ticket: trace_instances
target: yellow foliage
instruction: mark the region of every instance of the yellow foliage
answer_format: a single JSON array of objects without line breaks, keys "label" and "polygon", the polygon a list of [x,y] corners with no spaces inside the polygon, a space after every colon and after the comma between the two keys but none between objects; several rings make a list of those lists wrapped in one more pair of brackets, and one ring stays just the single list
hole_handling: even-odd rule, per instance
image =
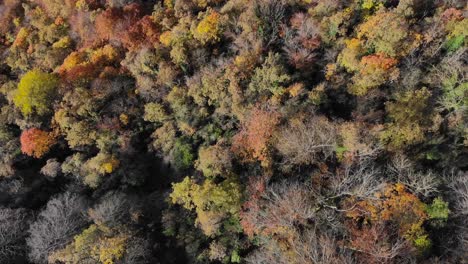
[{"label": "yellow foliage", "polygon": [[346,46],[339,55],[338,58],[338,63],[342,66],[346,68],[349,72],[353,71],[357,71],[359,68],[360,57],[362,53],[363,55],[364,50],[362,46],[362,44],[360,40],[356,38],[352,38],[354,39],[346,40],[345,42]]},{"label": "yellow foliage", "polygon": [[50,111],[50,101],[58,84],[58,80],[55,75],[43,72],[37,69],[35,69],[26,73],[21,79],[13,99],[14,104],[21,110],[24,115],[30,115],[34,111],[39,114],[43,114]]},{"label": "yellow foliage", "polygon": [[122,258],[125,252],[126,243],[129,236],[123,235],[118,235],[118,236],[107,238],[102,239],[99,244],[94,247],[92,251],[96,252],[99,257],[100,262],[104,264],[114,264],[114,261],[118,260]]},{"label": "yellow foliage", "polygon": [[92,52],[90,59],[91,62],[94,63],[98,63],[102,61],[112,61],[118,56],[118,52],[117,51],[113,46],[109,45],[105,45],[105,46]]},{"label": "yellow foliage", "polygon": [[129,119],[128,115],[127,115],[123,113],[121,114],[120,114],[119,118],[120,122],[124,125],[128,125],[129,121]]},{"label": "yellow foliage", "polygon": [[71,38],[67,36],[66,36],[64,37],[63,37],[59,40],[54,43],[53,43],[52,47],[56,49],[62,49],[70,47],[70,46],[72,42]]},{"label": "yellow foliage", "polygon": [[214,42],[218,42],[220,39],[220,34],[222,33],[221,16],[218,12],[209,10],[207,15],[201,20],[196,28],[193,33],[195,38],[204,44],[209,42],[213,43]]},{"label": "yellow foliage", "polygon": [[112,157],[107,161],[105,162],[101,165],[102,171],[103,173],[107,174],[111,173],[119,166],[120,162],[116,158]]},{"label": "yellow foliage", "polygon": [[159,39],[162,44],[166,46],[170,46],[172,41],[172,36],[171,31],[166,31],[161,34]]},{"label": "yellow foliage", "polygon": [[76,66],[85,62],[86,60],[86,54],[82,52],[75,52],[77,51],[70,53],[65,59],[62,65],[60,66],[59,71],[60,72],[64,72],[69,70]]},{"label": "yellow foliage", "polygon": [[288,87],[288,91],[291,97],[295,97],[299,95],[303,90],[304,89],[304,85],[301,83],[296,83]]},{"label": "yellow foliage", "polygon": [[195,210],[197,214],[197,223],[207,236],[214,235],[218,228],[218,223],[229,214],[236,214],[240,209],[240,202],[241,196],[240,187],[238,183],[232,179],[227,179],[222,182],[217,184],[210,180],[206,179],[202,185],[197,184],[193,179],[186,177],[182,182],[173,184],[173,191],[170,195],[172,203],[181,205],[188,210]]}]

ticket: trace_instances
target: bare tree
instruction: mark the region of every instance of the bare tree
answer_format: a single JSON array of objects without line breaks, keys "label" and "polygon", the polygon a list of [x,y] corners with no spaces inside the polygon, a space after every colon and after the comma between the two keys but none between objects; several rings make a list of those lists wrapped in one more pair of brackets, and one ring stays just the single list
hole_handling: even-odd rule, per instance
[{"label": "bare tree", "polygon": [[344,172],[334,176],[331,181],[331,196],[326,199],[332,199],[345,196],[351,196],[363,199],[375,199],[374,194],[383,188],[385,184],[381,177],[382,173],[382,170],[376,167],[374,163],[374,159],[370,157],[365,156],[359,158],[359,160],[344,169]]},{"label": "bare tree", "polygon": [[111,192],[102,197],[98,204],[88,211],[91,218],[95,223],[100,224],[104,224],[107,226],[112,227],[119,224],[122,224],[129,221],[129,216],[132,204],[128,196],[122,193],[118,192]]},{"label": "bare tree", "polygon": [[390,174],[393,174],[396,181],[404,184],[414,193],[427,197],[433,194],[438,192],[438,187],[440,183],[437,176],[433,172],[429,171],[425,173],[419,172],[414,171],[412,162],[408,158],[401,154],[395,156],[387,167]]},{"label": "bare tree", "polygon": [[281,129],[277,137],[276,147],[283,158],[283,162],[286,169],[299,165],[310,165],[317,161],[319,154],[323,154],[324,159],[332,155],[335,149],[336,143],[336,130],[332,123],[331,123],[323,117],[314,117],[307,120],[291,120],[287,126]]},{"label": "bare tree", "polygon": [[27,229],[29,225],[29,220],[30,215],[28,211],[24,209],[20,209],[0,208],[0,263],[9,263],[14,257],[22,255],[25,251],[26,248],[25,239],[27,235]]},{"label": "bare tree", "polygon": [[294,240],[291,247],[295,255],[296,263],[305,263],[322,264],[337,263],[348,264],[354,263],[349,250],[346,250],[339,246],[336,240],[325,234],[319,234],[313,229],[308,229]]},{"label": "bare tree", "polygon": [[456,230],[456,238],[458,242],[458,248],[452,251],[456,254],[455,255],[462,259],[468,259],[468,253],[466,250],[468,247],[468,172],[461,172],[459,173],[452,173],[448,180],[449,182],[449,188],[451,189],[452,199],[454,205],[453,220],[451,221],[455,226]]},{"label": "bare tree", "polygon": [[149,240],[139,237],[133,237],[130,241],[126,249],[126,253],[121,263],[126,264],[141,264],[152,263],[151,250],[151,244]]},{"label": "bare tree", "polygon": [[74,235],[78,233],[87,223],[85,215],[86,205],[86,201],[78,195],[67,192],[49,200],[45,209],[42,210],[35,222],[32,223],[29,229],[29,236],[26,241],[29,248],[29,259],[35,263],[47,263],[48,255],[54,251],[63,247],[72,240]]}]

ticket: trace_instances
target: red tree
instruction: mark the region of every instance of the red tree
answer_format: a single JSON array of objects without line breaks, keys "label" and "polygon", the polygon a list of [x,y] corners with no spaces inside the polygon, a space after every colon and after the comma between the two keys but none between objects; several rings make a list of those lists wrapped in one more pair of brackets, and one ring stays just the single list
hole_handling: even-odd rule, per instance
[{"label": "red tree", "polygon": [[249,116],[245,122],[243,122],[242,128],[237,135],[234,136],[232,146],[232,151],[247,160],[257,160],[263,162],[267,162],[268,158],[268,150],[269,142],[273,134],[275,128],[279,121],[280,116],[279,113],[269,110],[264,110],[256,108],[251,111]]},{"label": "red tree", "polygon": [[32,128],[27,130],[23,131],[20,138],[21,145],[21,149],[23,153],[36,158],[39,158],[49,151],[50,148],[55,142],[54,136],[50,133],[41,130],[36,128]]}]

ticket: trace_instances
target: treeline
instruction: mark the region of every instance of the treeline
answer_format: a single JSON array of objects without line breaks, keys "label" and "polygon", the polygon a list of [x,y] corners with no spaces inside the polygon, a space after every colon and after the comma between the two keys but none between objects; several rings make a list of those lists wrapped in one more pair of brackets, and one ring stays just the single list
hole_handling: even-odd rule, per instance
[{"label": "treeline", "polygon": [[0,3],[0,263],[266,263],[466,263],[468,249],[468,107],[468,25],[466,1],[458,0],[147,0],[5,0]]}]

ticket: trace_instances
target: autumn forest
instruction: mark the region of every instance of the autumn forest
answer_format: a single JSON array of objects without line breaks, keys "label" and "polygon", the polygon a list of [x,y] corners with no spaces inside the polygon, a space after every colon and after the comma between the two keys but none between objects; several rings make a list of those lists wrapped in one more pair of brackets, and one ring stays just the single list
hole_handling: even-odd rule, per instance
[{"label": "autumn forest", "polygon": [[468,264],[468,7],[465,0],[0,0],[0,264],[160,264],[195,263],[306,264]]}]

